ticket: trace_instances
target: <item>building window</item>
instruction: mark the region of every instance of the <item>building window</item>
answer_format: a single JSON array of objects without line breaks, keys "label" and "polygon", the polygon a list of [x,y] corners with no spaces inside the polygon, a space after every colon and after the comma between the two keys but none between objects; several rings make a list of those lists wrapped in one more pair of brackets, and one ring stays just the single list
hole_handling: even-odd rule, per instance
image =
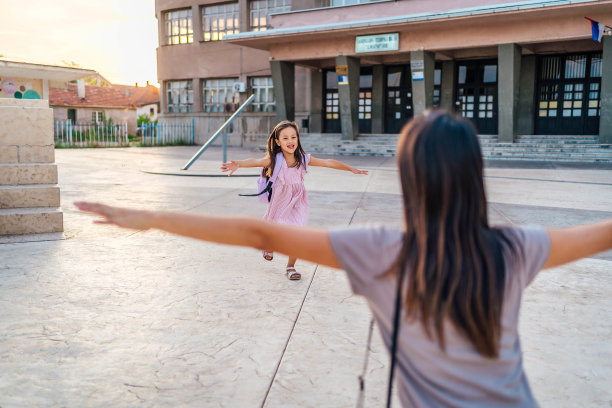
[{"label": "building window", "polygon": [[104,112],[102,111],[93,111],[92,114],[92,123],[95,124],[99,123],[103,123],[105,119],[104,116]]},{"label": "building window", "polygon": [[204,81],[203,94],[204,108],[205,112],[234,112],[238,103],[238,99],[232,89],[233,83],[237,81],[237,78],[231,78],[227,79],[208,79]]},{"label": "building window", "polygon": [[251,78],[250,83],[253,92],[256,96],[252,104],[252,112],[275,112],[275,103],[273,82],[271,77],[257,77],[255,78]]},{"label": "building window", "polygon": [[250,10],[250,31],[263,31],[271,28],[269,15],[275,13],[279,13],[289,11],[291,10],[291,4],[290,0],[251,0],[249,4]]},{"label": "building window", "polygon": [[185,81],[169,81],[166,83],[167,97],[167,105],[168,113],[176,113],[193,112],[193,97],[192,80],[187,80]]},{"label": "building window", "polygon": [[202,25],[203,41],[221,41],[226,34],[233,34],[239,32],[239,10],[238,3],[234,2],[212,6],[206,6],[202,8]]},{"label": "building window", "polygon": [[378,0],[329,0],[329,2],[331,7],[339,7],[353,5],[370,3]]},{"label": "building window", "polygon": [[440,65],[436,63],[434,71],[434,81],[433,92],[432,107],[440,108],[441,100],[441,72],[442,70]]},{"label": "building window", "polygon": [[192,15],[191,9],[185,9],[165,13],[165,26],[166,44],[171,45],[191,43],[193,42]]}]

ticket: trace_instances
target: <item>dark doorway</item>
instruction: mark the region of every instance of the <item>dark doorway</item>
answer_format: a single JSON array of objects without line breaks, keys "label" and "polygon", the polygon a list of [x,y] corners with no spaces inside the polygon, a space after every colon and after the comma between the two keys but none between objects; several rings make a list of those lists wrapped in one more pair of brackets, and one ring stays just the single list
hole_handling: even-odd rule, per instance
[{"label": "dark doorway", "polygon": [[407,64],[400,66],[388,66],[386,72],[386,89],[385,93],[386,97],[385,106],[385,132],[394,134],[399,133],[401,129],[413,116],[412,93],[411,87],[410,68]]},{"label": "dark doorway", "polygon": [[496,134],[498,131],[498,109],[497,86],[497,61],[493,60],[487,61],[469,61],[457,63],[456,108],[457,113],[471,120],[475,125],[480,134]]},{"label": "dark doorway", "polygon": [[372,125],[372,83],[373,79],[371,67],[362,67],[360,74],[360,84],[358,106],[358,113],[359,133],[371,133]]},{"label": "dark doorway", "polygon": [[330,70],[326,71],[324,88],[324,133],[340,133],[341,129],[339,105],[339,100],[337,76],[335,71]]},{"label": "dark doorway", "polygon": [[67,119],[73,123],[73,124],[76,123],[76,109],[68,109],[67,112]]},{"label": "dark doorway", "polygon": [[591,135],[598,134],[599,130],[601,87],[602,53],[582,53],[578,54],[552,55],[539,57],[538,63],[537,106],[536,112],[535,127],[536,134],[564,135]]}]

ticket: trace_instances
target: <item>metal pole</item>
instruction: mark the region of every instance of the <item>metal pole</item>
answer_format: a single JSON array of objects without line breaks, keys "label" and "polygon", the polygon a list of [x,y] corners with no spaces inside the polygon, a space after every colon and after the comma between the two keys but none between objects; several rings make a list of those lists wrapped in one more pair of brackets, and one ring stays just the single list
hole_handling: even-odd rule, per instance
[{"label": "metal pole", "polygon": [[209,139],[198,151],[184,166],[181,170],[187,170],[199,157],[214,141],[225,129],[228,125],[232,123],[235,118],[242,113],[255,98],[255,94],[252,94],[239,108]]},{"label": "metal pole", "polygon": [[227,132],[225,129],[223,132],[222,147],[223,145],[223,161],[224,163],[227,162]]}]

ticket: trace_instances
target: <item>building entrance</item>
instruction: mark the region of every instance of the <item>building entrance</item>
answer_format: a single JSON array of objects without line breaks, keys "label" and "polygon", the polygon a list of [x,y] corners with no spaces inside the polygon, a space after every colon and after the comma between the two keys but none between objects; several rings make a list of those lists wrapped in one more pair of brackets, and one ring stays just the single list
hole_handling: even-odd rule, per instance
[{"label": "building entrance", "polygon": [[410,72],[410,68],[407,64],[406,66],[387,66],[386,83],[385,122],[385,129],[386,133],[398,134],[401,129],[413,116],[412,94]]},{"label": "building entrance", "polygon": [[341,129],[339,105],[339,98],[337,76],[335,71],[326,71],[325,79],[324,100],[324,133],[340,133]]},{"label": "building entrance", "polygon": [[535,126],[535,134],[566,135],[585,135],[598,134],[599,130],[602,57],[602,53],[576,54],[545,56],[540,57],[538,63],[537,103]]},{"label": "building entrance", "polygon": [[480,134],[496,134],[498,131],[497,63],[494,59],[489,61],[473,61],[461,62],[457,64],[456,108],[458,113],[472,121]]}]

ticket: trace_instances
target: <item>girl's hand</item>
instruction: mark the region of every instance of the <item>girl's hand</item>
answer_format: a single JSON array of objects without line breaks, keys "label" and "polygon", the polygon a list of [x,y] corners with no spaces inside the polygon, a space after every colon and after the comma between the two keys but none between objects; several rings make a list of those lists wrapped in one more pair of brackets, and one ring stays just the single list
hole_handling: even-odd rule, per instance
[{"label": "girl's hand", "polygon": [[352,171],[354,174],[358,174],[367,175],[368,173],[368,171],[366,170],[353,169]]},{"label": "girl's hand", "polygon": [[93,221],[97,224],[108,224],[115,225],[120,227],[141,230],[145,230],[151,228],[152,214],[147,211],[116,207],[106,205],[97,203],[85,202],[75,202],[74,205],[81,211],[97,214],[103,217],[105,219]]},{"label": "girl's hand", "polygon": [[222,163],[221,167],[221,171],[224,172],[230,171],[229,172],[228,176],[230,176],[239,168],[239,164],[236,161],[230,160],[230,162],[224,163]]}]

